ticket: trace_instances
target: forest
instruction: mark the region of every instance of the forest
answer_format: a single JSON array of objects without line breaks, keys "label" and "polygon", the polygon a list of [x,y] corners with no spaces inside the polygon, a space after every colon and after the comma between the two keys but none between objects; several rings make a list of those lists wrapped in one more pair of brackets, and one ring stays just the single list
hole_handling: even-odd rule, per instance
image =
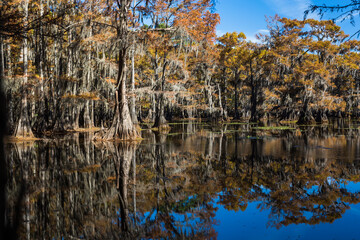
[{"label": "forest", "polygon": [[[338,19],[353,21],[360,11],[360,0],[352,0],[344,6],[309,5],[299,20],[276,15],[263,17],[268,29],[256,34],[256,40],[240,31],[221,34],[218,30],[221,20],[218,9],[220,0],[0,0],[0,239],[289,239],[357,239],[360,205],[360,34],[347,35],[333,19],[324,17],[325,13],[337,13]],[[239,0],[223,0],[232,6]],[[245,9],[253,4],[241,1]],[[255,0],[264,6],[265,1]]]},{"label": "forest", "polygon": [[124,139],[136,139],[140,137],[140,123],[148,123],[149,128],[165,131],[169,128],[168,121],[183,119],[200,119],[204,121],[235,121],[260,122],[267,119],[304,124],[325,123],[330,118],[359,118],[359,41],[351,39],[333,21],[308,19],[302,20],[283,18],[276,16],[267,18],[269,34],[257,34],[258,42],[247,41],[245,34],[234,32],[216,36],[216,27],[220,20],[213,0],[118,0],[114,1],[96,0],[23,0],[0,1],[0,70],[6,100],[8,121],[7,134],[22,138],[32,138],[46,134],[60,133],[85,129],[98,130],[95,138],[99,140]]}]

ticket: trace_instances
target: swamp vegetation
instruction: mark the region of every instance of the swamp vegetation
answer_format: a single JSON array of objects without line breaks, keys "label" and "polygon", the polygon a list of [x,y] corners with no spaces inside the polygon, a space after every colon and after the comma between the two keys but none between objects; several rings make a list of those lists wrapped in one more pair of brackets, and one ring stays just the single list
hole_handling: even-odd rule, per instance
[{"label": "swamp vegetation", "polygon": [[[317,236],[340,239],[358,239],[356,222],[360,222],[360,142],[359,133],[360,41],[351,39],[333,21],[309,19],[299,20],[276,16],[267,18],[268,32],[257,36],[258,42],[247,41],[245,34],[235,32],[216,37],[216,27],[221,20],[212,0],[0,0],[0,239],[233,239],[241,236],[247,239],[311,239]],[[308,8],[321,14],[330,10],[325,5]],[[354,0],[349,6],[360,6],[360,2]]]},{"label": "swamp vegetation", "polygon": [[347,118],[359,118],[359,40],[351,40],[333,21],[301,20],[282,18],[278,16],[268,18],[268,34],[258,34],[258,43],[249,42],[243,33],[228,33],[216,38],[215,31],[220,19],[215,10],[214,2],[209,0],[174,1],[160,0],[74,1],[13,0],[0,2],[3,19],[0,42],[0,65],[8,109],[8,134],[20,138],[31,138],[83,129],[101,130],[94,138],[98,140],[124,139],[138,139],[140,135],[138,123],[147,122],[160,131],[169,129],[167,122],[176,119],[201,119],[211,121],[222,121],[239,120],[255,122],[271,119],[282,121],[296,121],[300,124],[326,123],[330,117]]}]

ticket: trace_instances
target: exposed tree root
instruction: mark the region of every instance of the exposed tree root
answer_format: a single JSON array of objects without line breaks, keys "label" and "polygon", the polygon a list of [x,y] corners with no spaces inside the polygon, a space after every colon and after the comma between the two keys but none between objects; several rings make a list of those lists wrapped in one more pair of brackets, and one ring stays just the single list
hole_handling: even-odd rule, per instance
[{"label": "exposed tree root", "polygon": [[157,130],[160,132],[166,131],[165,132],[170,130],[171,128],[164,117],[162,116],[158,118],[157,118],[154,125],[153,124],[152,129]]},{"label": "exposed tree root", "polygon": [[52,131],[52,132],[57,133],[66,133],[66,131],[64,125],[61,121],[62,120],[57,119]]},{"label": "exposed tree root", "polygon": [[318,110],[316,116],[316,122],[321,123],[328,123],[328,118],[326,114],[323,110]]},{"label": "exposed tree root", "polygon": [[113,121],[111,126],[109,129],[102,131],[95,135],[94,140],[103,141],[121,140],[124,141],[135,141],[140,140],[141,136],[135,125],[132,122],[131,117],[129,111],[128,105],[125,103],[121,108],[121,115],[120,112],[119,107],[116,107],[116,109]]},{"label": "exposed tree root", "polygon": [[162,94],[158,99],[158,105],[156,110],[157,110],[155,118],[155,122],[153,126],[152,127],[153,130],[156,130],[160,132],[167,132],[171,129],[167,122],[167,121],[164,116],[164,99],[163,101],[164,96]]},{"label": "exposed tree root", "polygon": [[171,129],[171,128],[168,124],[164,124],[158,127],[153,127],[152,130],[155,131],[159,132],[160,133],[168,133]]},{"label": "exposed tree root", "polygon": [[31,126],[28,115],[26,100],[23,100],[22,107],[20,114],[20,117],[17,126],[13,135],[18,138],[35,138],[35,137],[32,131]]},{"label": "exposed tree root", "polygon": [[305,125],[315,124],[316,122],[310,111],[305,111],[307,112],[301,112],[299,119],[296,124]]}]

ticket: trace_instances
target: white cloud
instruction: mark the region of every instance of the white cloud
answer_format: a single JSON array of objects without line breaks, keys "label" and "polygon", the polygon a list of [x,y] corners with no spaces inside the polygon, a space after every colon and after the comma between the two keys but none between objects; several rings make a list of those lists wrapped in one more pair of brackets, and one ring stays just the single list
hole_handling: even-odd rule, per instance
[{"label": "white cloud", "polygon": [[268,34],[269,32],[269,30],[267,29],[261,29],[257,31],[257,33]]},{"label": "white cloud", "polygon": [[260,43],[260,41],[254,36],[256,35],[250,36],[251,35],[247,36],[246,40],[254,43]]},{"label": "white cloud", "polygon": [[[249,34],[245,33],[246,37],[247,42],[248,41],[255,42],[259,43],[260,42],[257,38],[256,40],[256,34],[260,33],[260,32],[264,34],[265,34],[269,31],[265,29],[261,29],[257,31],[257,32]],[[216,33],[217,37],[219,37],[223,36],[226,32],[223,31],[218,29],[217,31],[216,29]],[[242,31],[236,31],[239,33]]]},{"label": "white cloud", "polygon": [[216,32],[217,37],[220,37],[224,35],[226,33],[224,31],[217,29]]},{"label": "white cloud", "polygon": [[247,38],[246,40],[249,41],[256,43],[260,43],[261,42],[260,40],[256,38],[256,35],[260,33],[265,35],[269,33],[269,30],[265,29],[259,29],[259,30],[255,32],[250,34],[246,34]]},{"label": "white cloud", "polygon": [[[265,29],[259,29],[258,31],[250,33],[245,33],[246,37],[246,41],[250,41],[256,43],[260,43],[261,41],[256,38],[256,35],[260,33],[263,34],[268,34],[269,32],[269,30]],[[220,37],[224,35],[225,33],[225,32],[221,30],[217,30],[216,33],[217,37]],[[241,31],[236,31],[239,32]]]},{"label": "white cloud", "polygon": [[[311,0],[265,0],[266,3],[273,8],[274,11],[281,16],[282,16],[290,18],[295,18],[301,20],[304,18],[304,11],[308,9],[309,5],[311,4]],[[307,18],[318,18],[317,14],[312,14],[310,13]]]}]

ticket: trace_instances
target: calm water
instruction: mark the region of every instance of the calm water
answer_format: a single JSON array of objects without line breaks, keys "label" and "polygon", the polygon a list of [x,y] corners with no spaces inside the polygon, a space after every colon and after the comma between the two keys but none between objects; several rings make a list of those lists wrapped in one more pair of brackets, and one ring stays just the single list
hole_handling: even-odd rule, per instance
[{"label": "calm water", "polygon": [[358,123],[335,122],[327,126],[300,127],[285,129],[254,129],[254,125],[236,124],[212,126],[196,122],[172,124],[171,133],[160,135],[145,129],[142,133],[144,140],[139,144],[121,143],[92,143],[90,134],[75,134],[33,143],[7,144],[10,180],[8,188],[10,206],[7,214],[10,219],[16,212],[15,200],[22,188],[24,195],[24,204],[21,213],[21,238],[26,239],[316,239],[359,239],[360,206],[360,132]]}]

